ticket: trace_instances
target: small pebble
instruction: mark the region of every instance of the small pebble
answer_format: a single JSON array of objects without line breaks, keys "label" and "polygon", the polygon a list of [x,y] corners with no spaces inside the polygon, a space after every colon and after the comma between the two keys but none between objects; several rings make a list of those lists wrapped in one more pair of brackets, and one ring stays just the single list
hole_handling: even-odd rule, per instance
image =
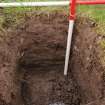
[{"label": "small pebble", "polygon": [[87,57],[86,60],[89,61],[90,59],[91,58]]},{"label": "small pebble", "polygon": [[80,50],[76,47],[78,46],[74,46],[75,51],[79,51]]},{"label": "small pebble", "polygon": [[90,45],[89,47],[90,51],[92,49],[92,45]]},{"label": "small pebble", "polygon": [[66,105],[64,103],[58,102],[56,103],[48,104],[51,105]]}]

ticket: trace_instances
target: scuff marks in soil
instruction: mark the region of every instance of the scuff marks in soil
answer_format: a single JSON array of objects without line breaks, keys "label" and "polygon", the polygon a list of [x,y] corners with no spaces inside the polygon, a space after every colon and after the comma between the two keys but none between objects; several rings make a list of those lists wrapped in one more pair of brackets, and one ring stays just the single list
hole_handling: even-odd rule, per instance
[{"label": "scuff marks in soil", "polygon": [[[92,25],[90,20],[82,18],[78,19],[76,23],[73,35],[72,49],[70,60],[70,64],[68,76],[66,78],[63,74],[65,55],[66,45],[68,26],[67,15],[64,13],[61,14],[56,12],[57,13],[53,13],[47,14],[43,13],[41,14],[37,13],[31,17],[29,17],[25,24],[20,25],[15,31],[8,29],[7,34],[4,39],[5,41],[0,42],[0,50],[1,56],[0,61],[2,66],[0,66],[0,94],[2,95],[5,102],[15,105],[50,105],[54,103],[63,103],[66,105],[79,105],[82,103],[84,104],[92,101],[97,100],[104,98],[103,91],[103,80],[102,76],[104,71],[100,63],[98,56],[97,34],[92,31]],[[4,64],[6,64],[5,69],[3,67]],[[5,62],[4,60],[3,53],[5,57]]]}]

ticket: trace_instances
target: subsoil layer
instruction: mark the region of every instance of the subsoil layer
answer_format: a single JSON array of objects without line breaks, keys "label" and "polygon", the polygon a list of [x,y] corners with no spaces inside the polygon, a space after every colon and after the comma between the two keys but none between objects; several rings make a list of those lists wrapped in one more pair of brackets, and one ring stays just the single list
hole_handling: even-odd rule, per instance
[{"label": "subsoil layer", "polygon": [[104,74],[105,76],[104,70],[100,62],[100,57],[99,55],[100,49],[97,43],[99,39],[99,37],[93,30],[94,25],[92,21],[88,19],[84,18],[78,18],[76,21],[73,36],[71,52],[70,60],[69,65],[68,75],[66,76],[63,75],[64,64],[66,47],[67,36],[68,30],[68,16],[64,13],[61,14],[57,12],[52,13],[33,13],[36,14],[26,18],[26,22],[17,26],[17,28],[13,30],[9,27],[4,35],[0,34],[0,105],[84,105],[88,103],[91,105],[99,105],[98,102],[102,105],[105,105],[104,101],[99,101],[104,99],[105,93],[105,79]]}]

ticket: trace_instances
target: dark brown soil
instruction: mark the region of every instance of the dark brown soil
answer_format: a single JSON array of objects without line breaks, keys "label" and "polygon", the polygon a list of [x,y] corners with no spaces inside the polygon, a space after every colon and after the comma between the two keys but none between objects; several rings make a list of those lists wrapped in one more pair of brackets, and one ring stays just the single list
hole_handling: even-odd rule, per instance
[{"label": "dark brown soil", "polygon": [[98,102],[101,103],[100,105],[104,105],[103,101],[99,101],[104,99],[105,93],[104,94],[105,89],[105,85],[104,83],[105,79],[104,74],[104,70],[100,62],[99,53],[99,47],[97,43],[98,37],[96,33],[92,31],[93,26],[93,22],[89,20],[84,18],[80,18],[76,20],[76,23],[73,36],[72,46],[70,59],[68,76],[66,78],[63,74],[65,55],[67,35],[68,25],[68,16],[64,13],[61,14],[57,13],[44,14],[46,13],[39,14],[37,13],[31,17],[26,18],[26,23],[19,25],[16,29],[12,30],[9,27],[6,34],[0,37],[0,105],[84,105],[88,103],[91,105],[99,105]]}]

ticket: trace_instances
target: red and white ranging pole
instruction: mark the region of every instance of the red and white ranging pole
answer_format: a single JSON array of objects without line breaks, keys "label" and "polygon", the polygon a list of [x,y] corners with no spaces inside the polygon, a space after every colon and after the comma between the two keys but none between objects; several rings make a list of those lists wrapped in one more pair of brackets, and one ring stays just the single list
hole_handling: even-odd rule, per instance
[{"label": "red and white ranging pole", "polygon": [[66,51],[65,60],[64,73],[65,77],[67,74],[69,62],[69,60],[71,45],[72,37],[74,24],[75,18],[76,4],[76,0],[72,0],[71,2],[70,9],[69,24],[68,35],[67,42],[67,46]]}]

